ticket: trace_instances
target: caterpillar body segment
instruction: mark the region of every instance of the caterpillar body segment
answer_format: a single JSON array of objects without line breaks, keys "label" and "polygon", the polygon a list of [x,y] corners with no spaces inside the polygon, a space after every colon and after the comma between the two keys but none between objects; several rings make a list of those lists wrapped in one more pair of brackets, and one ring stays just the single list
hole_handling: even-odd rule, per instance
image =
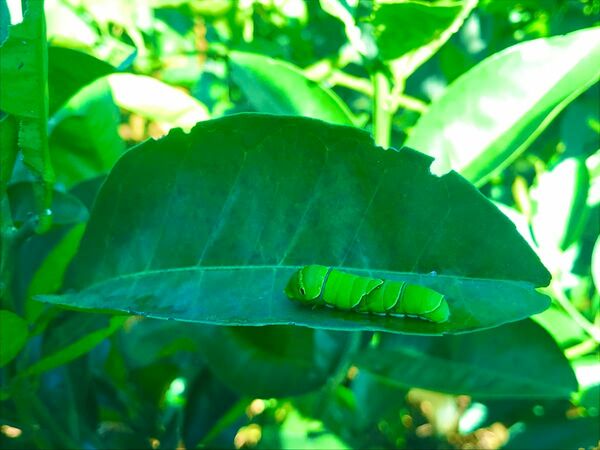
[{"label": "caterpillar body segment", "polygon": [[353,310],[360,313],[367,313],[412,316],[438,323],[446,322],[449,318],[450,313],[448,305],[444,295],[424,286],[412,284],[402,281],[391,281],[355,275],[321,265],[308,265],[295,272],[290,279],[284,291],[289,298],[306,304],[319,305],[325,305],[342,310]]}]

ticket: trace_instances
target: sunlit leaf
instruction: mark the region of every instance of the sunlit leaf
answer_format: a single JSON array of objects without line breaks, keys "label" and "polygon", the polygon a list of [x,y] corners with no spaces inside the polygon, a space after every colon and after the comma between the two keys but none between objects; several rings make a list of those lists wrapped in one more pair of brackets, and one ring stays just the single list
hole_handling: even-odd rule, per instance
[{"label": "sunlit leaf", "polygon": [[481,184],[520,155],[548,125],[560,111],[595,82],[600,75],[600,69],[597,62],[600,58],[600,28],[591,28],[556,37],[539,39],[515,45],[486,59],[451,84],[443,96],[432,104],[428,112],[422,116],[405,144],[436,157],[433,172],[441,174],[453,168],[475,184]]}]

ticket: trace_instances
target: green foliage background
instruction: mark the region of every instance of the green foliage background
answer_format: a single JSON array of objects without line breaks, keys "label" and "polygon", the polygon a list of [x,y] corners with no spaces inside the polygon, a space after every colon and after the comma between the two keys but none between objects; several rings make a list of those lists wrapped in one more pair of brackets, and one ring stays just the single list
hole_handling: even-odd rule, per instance
[{"label": "green foliage background", "polygon": [[[422,1],[380,0],[50,0],[0,1],[0,251],[0,441],[3,448],[295,448],[520,449],[591,448],[600,444],[600,295],[600,68],[600,3],[595,0],[456,0]],[[350,272],[428,285],[447,296],[452,316],[447,324],[302,307],[287,300],[282,290],[294,269],[312,263],[341,267]]]}]

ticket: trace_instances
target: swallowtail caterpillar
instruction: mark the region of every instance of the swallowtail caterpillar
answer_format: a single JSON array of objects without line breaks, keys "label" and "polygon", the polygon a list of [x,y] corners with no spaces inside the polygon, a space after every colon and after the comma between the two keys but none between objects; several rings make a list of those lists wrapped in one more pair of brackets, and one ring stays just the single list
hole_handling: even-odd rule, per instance
[{"label": "swallowtail caterpillar", "polygon": [[444,295],[426,287],[401,281],[392,281],[355,275],[321,265],[308,265],[295,272],[290,279],[284,291],[291,300],[295,300],[307,305],[323,305],[342,310],[351,310],[361,313],[368,313],[392,315],[403,315],[416,317],[436,323],[442,323],[448,320],[450,314],[448,304]]}]

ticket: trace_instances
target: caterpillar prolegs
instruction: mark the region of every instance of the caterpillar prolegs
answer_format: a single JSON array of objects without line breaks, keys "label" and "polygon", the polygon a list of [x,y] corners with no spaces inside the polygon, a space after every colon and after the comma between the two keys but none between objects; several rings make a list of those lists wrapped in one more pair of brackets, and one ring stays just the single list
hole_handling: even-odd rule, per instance
[{"label": "caterpillar prolegs", "polygon": [[445,296],[429,288],[401,281],[392,281],[355,275],[321,265],[308,265],[295,272],[290,279],[284,291],[289,298],[310,305],[325,305],[342,310],[353,310],[360,313],[367,313],[414,316],[426,320],[438,323],[446,322],[449,318],[450,312]]}]

